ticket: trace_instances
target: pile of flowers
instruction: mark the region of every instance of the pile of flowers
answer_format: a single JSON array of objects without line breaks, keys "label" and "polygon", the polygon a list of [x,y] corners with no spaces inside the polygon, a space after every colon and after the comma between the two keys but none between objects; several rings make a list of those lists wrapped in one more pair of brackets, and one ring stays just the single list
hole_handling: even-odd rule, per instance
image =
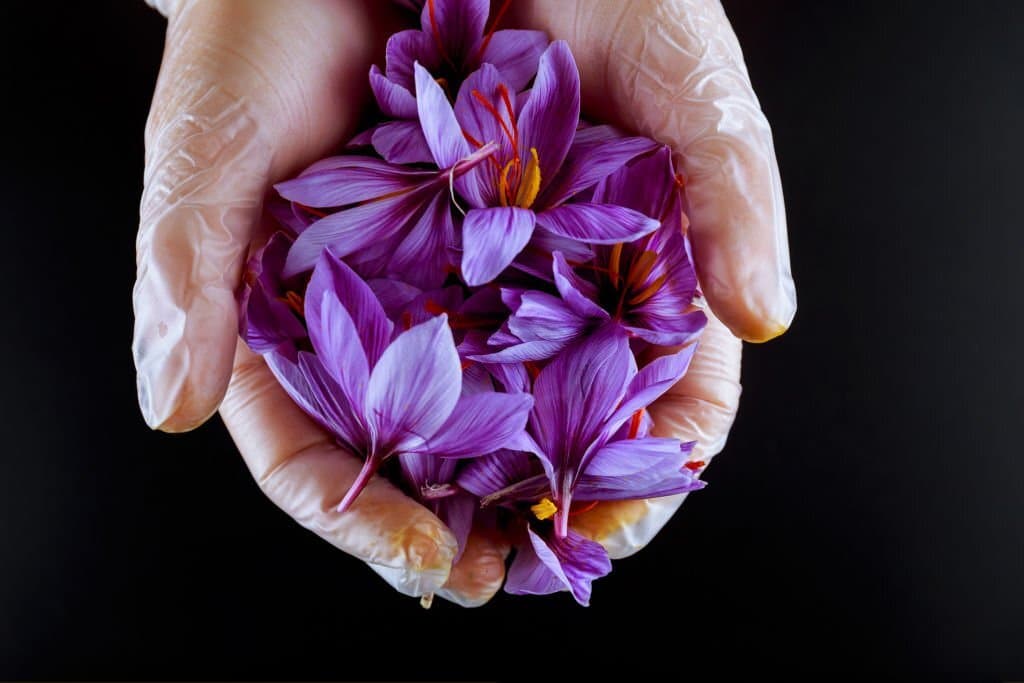
[{"label": "pile of flowers", "polygon": [[[387,43],[385,68],[372,67],[368,78],[380,112],[375,126],[352,139],[342,154],[316,162],[295,178],[279,184],[271,209],[283,228],[250,260],[241,296],[241,335],[265,360],[290,397],[343,446],[366,462],[337,509],[343,514],[373,476],[387,476],[441,517],[463,547],[473,524],[499,525],[516,544],[504,589],[513,594],[543,594],[568,589],[580,604],[589,603],[592,582],[612,569],[605,548],[573,530],[572,515],[604,501],[658,497],[699,489],[701,463],[690,459],[694,444],[650,435],[652,423],[645,409],[684,375],[707,318],[694,302],[699,296],[686,233],[685,197],[669,149],[654,141],[580,119],[580,77],[569,47],[536,31],[496,30],[488,0],[428,0],[420,10],[421,29],[397,32]],[[655,347],[681,348],[665,355],[649,353]]]}]

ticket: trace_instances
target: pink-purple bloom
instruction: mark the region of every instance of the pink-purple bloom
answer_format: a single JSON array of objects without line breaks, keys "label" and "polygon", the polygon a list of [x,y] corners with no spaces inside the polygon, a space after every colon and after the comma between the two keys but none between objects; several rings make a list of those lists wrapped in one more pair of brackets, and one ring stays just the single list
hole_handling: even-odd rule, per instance
[{"label": "pink-purple bloom", "polygon": [[[240,335],[265,361],[291,398],[343,448],[363,460],[362,470],[348,491],[339,491],[339,513],[348,508],[373,476],[385,476],[439,517],[453,531],[462,552],[473,525],[485,523],[506,533],[516,551],[506,581],[507,593],[536,595],[568,590],[580,604],[589,604],[593,581],[612,570],[602,543],[574,529],[571,517],[590,506],[701,489],[692,443],[654,435],[648,407],[685,375],[706,322],[687,235],[685,190],[669,149],[653,140],[580,120],[580,75],[568,45],[535,31],[496,30],[507,2],[488,21],[488,0],[404,0],[403,5],[420,10],[420,29],[398,32],[388,41],[385,68],[371,68],[369,79],[381,116],[339,154],[314,163],[295,178],[278,183],[268,209],[283,228],[250,258],[240,295]],[[664,355],[648,354],[655,346],[675,349]]]}]

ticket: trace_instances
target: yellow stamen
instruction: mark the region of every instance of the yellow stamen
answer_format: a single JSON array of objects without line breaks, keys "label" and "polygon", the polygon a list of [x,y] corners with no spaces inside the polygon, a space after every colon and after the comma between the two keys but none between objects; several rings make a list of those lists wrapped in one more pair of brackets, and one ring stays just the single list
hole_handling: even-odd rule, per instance
[{"label": "yellow stamen", "polygon": [[509,174],[518,162],[518,159],[511,159],[504,167],[501,172],[498,185],[499,193],[499,199],[501,206],[505,207],[509,206],[509,202],[508,197],[510,184],[509,183]]},{"label": "yellow stamen", "polygon": [[648,250],[641,253],[637,258],[630,270],[627,280],[627,285],[634,286],[638,285],[645,281],[652,270],[657,260],[657,253]]},{"label": "yellow stamen", "polygon": [[519,184],[515,200],[515,205],[522,208],[530,208],[535,200],[539,192],[541,177],[539,165],[539,160],[536,148],[530,148],[530,157],[528,161]]},{"label": "yellow stamen", "polygon": [[641,292],[628,300],[629,305],[637,305],[647,300],[658,291],[667,279],[667,273],[658,278],[649,286]]},{"label": "yellow stamen", "polygon": [[530,509],[539,520],[546,520],[556,514],[558,510],[557,506],[548,498],[544,497],[540,502],[530,507]]},{"label": "yellow stamen", "polygon": [[617,243],[612,248],[610,254],[608,268],[609,277],[613,286],[617,287],[618,285],[621,255],[623,248],[623,243]]}]

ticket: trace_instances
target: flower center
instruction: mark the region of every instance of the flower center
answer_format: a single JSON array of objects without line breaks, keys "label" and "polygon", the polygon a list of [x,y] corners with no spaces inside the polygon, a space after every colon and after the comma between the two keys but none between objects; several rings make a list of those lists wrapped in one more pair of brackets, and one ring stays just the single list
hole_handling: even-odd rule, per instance
[{"label": "flower center", "polygon": [[[491,177],[496,187],[500,206],[505,207],[531,208],[540,190],[541,176],[537,148],[531,147],[525,165],[521,156],[518,126],[508,89],[504,84],[499,84],[497,89],[504,111],[503,112],[478,90],[472,90],[471,95],[486,112],[496,121],[512,152],[512,157],[503,163],[492,155],[490,159],[492,167]],[[463,131],[464,135],[469,142],[479,148],[483,146],[483,142],[476,140],[469,132]]]},{"label": "flower center", "polygon": [[621,317],[627,306],[637,306],[647,301],[662,288],[668,278],[667,272],[650,281],[650,277],[658,259],[658,253],[648,249],[631,248],[625,268],[623,262],[624,243],[617,243],[611,248],[606,268],[594,268],[600,272],[604,272],[607,276],[611,291],[609,297],[612,301],[616,316]]},{"label": "flower center", "polygon": [[545,520],[550,518],[556,514],[558,510],[557,506],[548,498],[544,497],[536,504],[531,506],[530,509],[538,520]]}]

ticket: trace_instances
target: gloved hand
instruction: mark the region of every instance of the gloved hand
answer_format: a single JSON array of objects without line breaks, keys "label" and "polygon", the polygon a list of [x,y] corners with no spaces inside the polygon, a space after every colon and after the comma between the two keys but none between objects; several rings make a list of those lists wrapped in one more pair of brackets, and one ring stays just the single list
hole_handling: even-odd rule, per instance
[{"label": "gloved hand", "polygon": [[[304,526],[367,563],[404,594],[419,595],[436,592],[465,606],[484,603],[502,584],[507,543],[484,532],[476,532],[454,569],[455,540],[437,518],[381,478],[373,482],[345,515],[332,511],[360,467],[357,459],[339,450],[287,397],[259,358],[237,343],[236,290],[250,242],[261,233],[261,203],[269,186],[335,149],[353,131],[367,92],[366,74],[396,24],[387,4],[370,0],[224,0],[217,2],[157,2],[170,20],[164,59],[146,130],[146,160],[137,259],[135,353],[140,405],[150,427],[181,432],[203,423],[218,407],[252,474],[269,497]],[[614,122],[674,145],[686,173],[697,264],[710,305],[726,326],[712,319],[687,377],[651,411],[660,432],[700,441],[704,460],[720,449],[736,411],[741,344],[728,330],[750,340],[764,340],[783,332],[796,308],[788,265],[784,214],[769,130],[750,88],[736,42],[720,7],[714,2],[582,0],[516,3],[514,22],[569,40],[583,74],[585,114]],[[679,503],[675,499],[602,505],[573,522],[610,546],[613,557],[628,554],[648,542]]]}]

